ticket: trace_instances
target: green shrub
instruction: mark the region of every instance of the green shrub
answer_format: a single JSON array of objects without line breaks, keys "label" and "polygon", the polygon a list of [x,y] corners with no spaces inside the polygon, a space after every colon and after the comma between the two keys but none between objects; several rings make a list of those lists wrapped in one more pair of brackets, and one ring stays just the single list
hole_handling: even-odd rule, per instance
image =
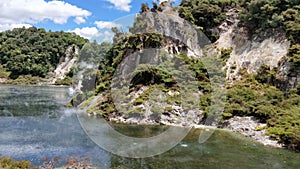
[{"label": "green shrub", "polygon": [[266,129],[266,127],[264,126],[257,126],[256,128],[255,126],[255,131],[261,131]]},{"label": "green shrub", "polygon": [[271,85],[275,85],[276,76],[277,72],[276,70],[270,70],[272,69],[268,66],[266,65],[262,65],[264,66],[261,66],[257,72],[256,76],[255,74],[255,78],[259,83],[263,83]]},{"label": "green shrub", "polygon": [[225,66],[228,60],[229,59],[233,49],[231,48],[227,49],[223,49],[221,50],[221,54],[220,58],[222,61],[223,66]]},{"label": "green shrub", "polygon": [[274,117],[275,114],[276,116],[277,110],[276,112],[277,107],[276,106],[268,105],[260,105],[256,107],[255,106],[255,111],[254,109],[256,117],[259,117],[260,120],[264,122],[265,122],[272,117]]},{"label": "green shrub", "polygon": [[23,75],[21,76],[20,76],[16,79],[15,80],[11,79],[10,79],[6,81],[5,82],[5,83],[12,84],[28,84],[26,85],[31,84],[29,85],[38,84],[40,82],[41,78],[36,76],[28,75]]},{"label": "green shrub", "polygon": [[0,168],[3,169],[38,169],[33,167],[32,167],[30,162],[28,161],[14,161],[13,159],[9,158],[0,157]]},{"label": "green shrub", "polygon": [[71,77],[67,76],[63,79],[60,79],[56,80],[55,85],[71,85],[73,81],[73,79]]},{"label": "green shrub", "polygon": [[272,123],[272,124],[268,129],[268,134],[273,137],[279,140],[287,145],[292,147],[294,149],[299,149],[300,147],[300,107],[298,106],[293,106],[286,109],[286,108],[281,110],[276,117],[276,121]]},{"label": "green shrub", "polygon": [[202,30],[209,38],[212,42],[216,41],[218,38],[218,34],[217,34],[212,31],[215,27],[220,25],[226,18],[225,10],[237,6],[237,0],[210,0],[212,1],[204,0],[185,0],[187,1],[182,1],[179,7],[178,6],[179,16],[185,19],[198,26],[198,28]]},{"label": "green shrub", "polygon": [[144,102],[144,100],[140,98],[138,98],[135,100],[134,101],[132,104],[136,106],[139,105],[143,104]]},{"label": "green shrub", "polygon": [[298,68],[300,65],[300,44],[296,44],[292,45],[289,49],[289,53],[290,57],[289,60],[292,64],[293,67],[291,68],[297,69],[298,69]]},{"label": "green shrub", "polygon": [[4,68],[1,64],[0,67],[0,78],[8,78],[10,74],[11,73],[7,71],[6,68]]},{"label": "green shrub", "polygon": [[223,118],[230,118],[230,115],[249,116],[254,116],[262,122],[267,122],[267,134],[294,149],[300,149],[300,97],[298,94],[298,87],[290,91],[290,93],[285,93],[281,91],[275,87],[267,84],[260,83],[253,78],[254,77],[243,72],[243,81],[237,82],[232,86],[228,90],[226,105],[223,116]]},{"label": "green shrub", "polygon": [[229,113],[222,113],[223,119],[228,119],[234,116],[232,115],[234,114]]},{"label": "green shrub", "polygon": [[168,106],[165,108],[166,113],[167,112],[170,112],[174,109],[172,107]]}]

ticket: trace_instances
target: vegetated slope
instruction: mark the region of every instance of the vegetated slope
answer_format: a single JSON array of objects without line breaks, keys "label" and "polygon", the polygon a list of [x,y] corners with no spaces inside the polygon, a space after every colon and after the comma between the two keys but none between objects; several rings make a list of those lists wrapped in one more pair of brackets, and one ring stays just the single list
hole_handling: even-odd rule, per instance
[{"label": "vegetated slope", "polygon": [[29,28],[16,28],[12,30],[5,31],[0,33],[0,61],[1,73],[5,78],[5,75],[12,79],[16,79],[20,76],[26,75],[39,77],[43,78],[47,76],[49,72],[53,72],[62,57],[66,54],[67,48],[71,46],[75,47],[76,46],[80,48],[88,41],[83,38],[72,33],[61,32],[56,32],[46,31],[42,28],[31,27]]},{"label": "vegetated slope", "polygon": [[[226,108],[223,115],[227,118],[234,116],[254,116],[267,123],[267,130],[268,134],[284,143],[290,147],[299,149],[300,141],[300,120],[299,75],[300,42],[299,38],[300,30],[300,13],[299,15],[300,4],[299,0],[283,1],[272,0],[270,1],[263,1],[253,0],[249,2],[241,0],[214,0],[210,1],[186,0],[178,7],[181,16],[189,20],[198,26],[202,27],[204,32],[213,37],[221,37],[216,44],[225,59],[228,78],[235,81],[228,87],[228,91]],[[233,8],[237,14],[236,20],[225,17],[227,12]],[[224,31],[220,21],[224,21],[226,27]],[[211,39],[214,41],[218,39]]]},{"label": "vegetated slope", "polygon": [[[179,7],[175,7],[181,17],[188,20],[205,33],[214,42],[213,47],[219,53],[218,57],[223,61],[223,65],[226,69],[228,77],[231,81],[227,85],[227,97],[225,110],[222,115],[224,120],[237,116],[254,116],[262,122],[267,123],[267,127],[261,130],[266,130],[267,134],[285,144],[291,149],[300,149],[300,88],[298,75],[299,69],[299,31],[300,27],[299,20],[299,1],[259,1],[255,0],[248,2],[241,0],[214,0],[210,1],[200,0],[185,0]],[[125,122],[139,122],[131,119],[138,119],[142,120],[149,117],[149,123],[161,123],[164,119],[172,123],[177,123],[175,119],[184,116],[184,111],[176,109],[176,104],[180,104],[180,92],[173,79],[169,76],[171,72],[162,67],[158,69],[143,65],[136,71],[128,96],[132,98],[131,102],[133,106],[125,111],[116,111],[111,91],[111,81],[118,66],[122,60],[132,56],[136,52],[143,51],[148,48],[163,48],[166,53],[176,57],[188,64],[190,69],[195,73],[200,94],[199,103],[199,111],[195,113],[195,123],[201,124],[209,112],[211,97],[211,87],[208,73],[200,59],[188,56],[188,45],[179,43],[175,40],[168,37],[153,33],[125,34],[118,32],[113,46],[104,56],[97,72],[95,93],[83,94],[83,101],[93,95],[101,95],[100,99],[87,111],[96,114],[100,114],[110,119],[116,119]],[[149,109],[144,107],[149,103],[151,92],[156,89],[162,90],[167,97],[166,101],[170,105]],[[283,50],[278,54],[274,54],[276,62],[268,62],[268,58],[272,60],[273,53],[267,57],[261,56],[256,52],[271,50],[265,46],[272,47],[273,41],[277,46],[278,51]],[[140,13],[155,13],[164,12],[161,6],[154,5],[151,9],[144,3]],[[232,41],[233,35],[245,37],[248,43],[238,44],[238,39]],[[135,27],[147,29],[147,23],[139,21],[137,16]],[[228,39],[223,38],[228,31],[232,31]],[[250,64],[242,64],[245,57]],[[230,15],[230,10],[234,12],[234,16]],[[174,50],[181,46],[183,50]],[[154,51],[153,58],[158,57]],[[167,12],[176,15],[175,11]],[[294,84],[289,85],[291,78]],[[260,56],[253,61],[255,55]],[[221,44],[228,44],[226,47]],[[243,52],[248,53],[243,56]],[[234,61],[239,61],[235,65]],[[152,111],[152,116],[148,114]],[[157,99],[154,103],[158,104]]]},{"label": "vegetated slope", "polygon": [[[296,86],[300,79],[299,67],[300,47],[299,45],[300,41],[299,37],[300,31],[300,15],[299,11],[300,7],[300,1],[298,0],[279,1],[275,0],[267,1],[251,0],[253,1],[237,0],[213,0],[209,1],[203,0],[184,0],[178,8],[179,15],[193,23],[202,29],[204,33],[208,35],[213,42],[217,41],[223,30],[221,23],[226,23],[225,27],[233,24],[237,24],[234,30],[225,30],[228,31],[232,31],[231,39],[223,40],[223,44],[230,42],[239,49],[235,53],[239,55],[243,55],[243,52],[248,52],[250,48],[257,48],[258,44],[264,45],[263,40],[270,41],[269,43],[281,44],[285,46],[283,48],[288,47],[288,55],[280,57],[281,61],[280,65],[275,65],[279,72],[277,72],[279,77],[278,80],[282,80],[282,82],[277,81],[277,86],[284,90]],[[227,16],[230,9],[238,13],[237,22],[231,18],[235,14],[231,11],[231,16]],[[269,60],[278,60],[278,58],[269,58]],[[258,64],[256,70],[262,65]],[[240,60],[246,59],[241,56]],[[279,52],[283,53],[283,51],[276,50]],[[260,46],[263,48],[268,48],[264,46]],[[268,66],[274,67],[274,64]],[[231,48],[227,44],[228,49]],[[273,50],[271,47],[269,50]]]}]

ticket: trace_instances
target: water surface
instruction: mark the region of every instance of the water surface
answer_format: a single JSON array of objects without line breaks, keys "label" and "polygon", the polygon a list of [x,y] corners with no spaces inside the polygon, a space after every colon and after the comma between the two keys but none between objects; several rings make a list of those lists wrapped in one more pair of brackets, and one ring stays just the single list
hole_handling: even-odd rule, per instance
[{"label": "water surface", "polygon": [[[23,159],[29,160],[35,165],[40,165],[45,157],[51,159],[55,157],[62,159],[69,157],[74,157],[83,159],[89,157],[92,163],[96,164],[101,169],[116,167],[124,168],[167,169],[179,168],[198,169],[211,169],[222,168],[226,169],[239,168],[243,169],[258,168],[264,169],[269,168],[281,169],[288,168],[300,168],[300,155],[296,153],[281,149],[266,147],[249,139],[233,133],[224,131],[217,131],[213,135],[205,144],[198,144],[198,137],[201,130],[192,130],[186,138],[176,147],[163,154],[149,158],[141,159],[130,159],[117,156],[105,151],[92,142],[82,129],[78,121],[76,114],[78,110],[63,107],[71,97],[68,94],[68,88],[58,87],[45,87],[23,86],[0,85],[0,156],[11,157],[18,160]],[[165,130],[167,127],[153,126],[119,125],[113,124],[114,128],[126,135],[138,137],[150,137]]]}]

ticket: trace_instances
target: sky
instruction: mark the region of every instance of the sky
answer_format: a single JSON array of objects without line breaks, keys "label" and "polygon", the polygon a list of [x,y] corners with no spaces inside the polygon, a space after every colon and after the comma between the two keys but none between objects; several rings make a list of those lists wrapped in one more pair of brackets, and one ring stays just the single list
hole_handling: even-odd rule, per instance
[{"label": "sky", "polygon": [[[123,24],[130,24],[134,15],[140,11],[141,3],[143,2],[151,5],[153,1],[158,1],[156,0],[0,0],[0,32],[18,27],[27,27],[34,26],[40,28],[45,28],[46,30],[57,31],[63,31],[74,32],[79,35],[90,40],[95,40],[105,41],[112,37],[111,27],[119,27]],[[181,0],[175,0],[174,5],[178,5]]]}]

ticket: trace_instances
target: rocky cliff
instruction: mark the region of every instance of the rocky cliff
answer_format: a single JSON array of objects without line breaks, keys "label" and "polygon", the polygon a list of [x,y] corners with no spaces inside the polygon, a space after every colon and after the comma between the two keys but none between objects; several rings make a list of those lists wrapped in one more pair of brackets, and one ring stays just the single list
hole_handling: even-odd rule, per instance
[{"label": "rocky cliff", "polygon": [[53,73],[53,78],[49,79],[49,84],[54,84],[59,80],[64,80],[67,76],[67,72],[68,74],[75,65],[78,59],[79,51],[80,51],[79,47],[75,46],[69,46],[66,51],[65,56],[61,57],[59,63]]},{"label": "rocky cliff", "polygon": [[[217,51],[220,55],[222,50],[227,49],[231,51],[230,56],[226,61],[224,68],[226,71],[227,81],[232,82],[242,78],[239,72],[246,69],[249,74],[256,74],[262,66],[267,66],[272,70],[276,71],[277,84],[282,90],[286,91],[291,88],[296,86],[300,80],[299,70],[294,68],[288,61],[288,55],[291,44],[283,31],[278,29],[273,29],[263,32],[258,32],[255,34],[251,34],[249,29],[240,25],[238,15],[240,11],[238,8],[227,9],[226,18],[218,27],[213,28],[214,31],[218,33],[219,37],[213,44],[212,54]],[[202,48],[210,42],[203,32],[194,28],[192,24],[174,14],[171,15],[163,13],[159,13],[145,12],[138,18],[149,25],[140,28],[136,27],[132,29],[132,33],[138,33],[153,32],[161,34],[171,38],[165,38],[166,43],[164,47],[169,54],[174,54],[182,52],[185,50],[188,56],[198,57],[202,57]]]},{"label": "rocky cliff", "polygon": [[214,43],[219,52],[223,49],[231,49],[231,53],[224,67],[226,71],[228,81],[231,82],[242,78],[239,72],[242,70],[246,69],[248,73],[252,74],[256,74],[262,66],[268,66],[272,70],[276,70],[277,75],[276,76],[277,80],[283,84],[278,84],[285,91],[291,88],[296,86],[300,81],[299,76],[299,71],[297,71],[290,73],[291,67],[288,61],[288,54],[291,43],[286,37],[284,33],[280,31],[276,30],[271,30],[268,32],[258,34],[254,34],[250,36],[248,29],[244,27],[240,27],[239,22],[238,15],[239,9],[230,9],[226,14],[227,18],[218,28],[220,35],[219,39]]},{"label": "rocky cliff", "polygon": [[[298,101],[300,98],[294,90],[289,90],[297,85],[299,78],[299,72],[289,61],[289,53],[291,42],[280,29],[270,29],[262,32],[250,30],[247,26],[241,25],[239,18],[240,11],[236,8],[225,9],[226,15],[225,19],[217,27],[213,27],[211,32],[218,33],[218,39],[211,44],[200,28],[179,17],[176,13],[167,14],[163,12],[144,12],[137,16],[133,26],[128,34],[123,35],[106,54],[100,64],[97,74],[94,93],[96,95],[79,105],[87,110],[90,115],[100,115],[108,120],[122,123],[149,124],[160,124],[182,126],[191,126],[198,127],[204,124],[224,127],[228,126],[232,130],[241,132],[262,142],[269,140],[267,144],[281,146],[275,141],[270,141],[272,137],[284,144],[300,147],[298,137],[292,134],[299,126],[299,122],[297,114],[299,109]],[[193,76],[186,76],[185,82],[193,81],[188,77],[195,77],[197,91],[188,92],[181,90],[190,86],[186,82],[180,87],[178,79],[171,77],[186,72],[180,70],[183,66],[193,71]],[[180,60],[185,64],[171,63],[172,58]],[[221,82],[224,78],[228,81],[215,85],[214,80]],[[228,95],[222,94],[222,90],[226,87]],[[87,92],[79,97],[83,98],[92,93]],[[295,117],[292,121],[293,125],[288,125],[291,121],[290,116]],[[211,106],[217,103],[223,103],[218,107]],[[240,117],[249,116],[245,122]],[[175,69],[169,69],[172,64]],[[221,94],[214,96],[214,92]],[[210,75],[222,75],[216,77]],[[198,106],[193,108],[193,104]],[[226,75],[222,76],[223,71]],[[188,109],[183,108],[186,105]],[[92,104],[88,104],[92,100]]]}]

